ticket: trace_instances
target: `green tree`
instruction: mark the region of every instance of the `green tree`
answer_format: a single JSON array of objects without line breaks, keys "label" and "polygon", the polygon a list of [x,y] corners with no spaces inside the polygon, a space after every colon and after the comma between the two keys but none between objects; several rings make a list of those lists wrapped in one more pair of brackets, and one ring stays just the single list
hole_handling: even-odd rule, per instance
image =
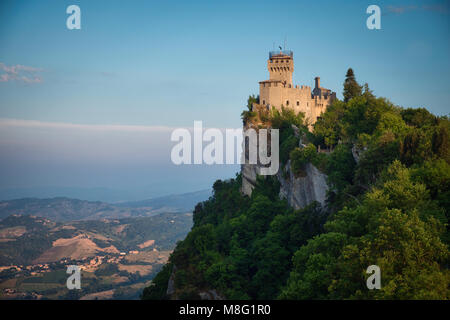
[{"label": "green tree", "polygon": [[316,147],[311,143],[306,146],[302,148],[296,148],[290,153],[291,165],[293,171],[296,175],[300,176],[304,176],[305,174],[304,172],[305,166],[308,162],[312,162],[315,158],[317,153]]},{"label": "green tree", "polygon": [[434,154],[441,158],[450,163],[450,130],[449,121],[445,118],[439,126],[438,126],[433,134],[431,144],[432,142],[432,150]]},{"label": "green tree", "polygon": [[435,125],[437,121],[436,117],[424,108],[418,108],[416,109],[412,108],[408,108],[401,111],[401,115],[404,120],[408,125],[418,127],[418,128]]},{"label": "green tree", "polygon": [[344,102],[347,102],[353,98],[361,95],[362,93],[362,88],[357,82],[353,71],[351,67],[347,70],[346,77],[344,83],[344,89],[343,94],[344,98]]},{"label": "green tree", "polygon": [[247,100],[247,107],[248,111],[252,111],[253,104],[259,104],[260,99],[259,96],[260,95],[250,95]]},{"label": "green tree", "polygon": [[339,100],[335,100],[327,109],[327,111],[323,114],[321,116],[314,125],[314,133],[316,140],[316,144],[324,145],[328,147],[332,147],[336,145],[342,138],[343,133],[342,122],[346,105],[345,103]]}]

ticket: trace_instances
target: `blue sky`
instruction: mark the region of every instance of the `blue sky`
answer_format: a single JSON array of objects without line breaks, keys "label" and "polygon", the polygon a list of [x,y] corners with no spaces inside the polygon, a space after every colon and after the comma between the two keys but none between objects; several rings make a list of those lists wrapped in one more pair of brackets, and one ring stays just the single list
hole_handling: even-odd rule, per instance
[{"label": "blue sky", "polygon": [[[295,62],[294,83],[313,86],[313,78],[320,75],[322,85],[337,92],[340,98],[345,71],[352,66],[360,83],[368,82],[375,95],[388,97],[393,103],[406,107],[425,107],[437,115],[448,114],[450,73],[449,10],[448,1],[263,1],[65,1],[61,0],[4,1],[0,5],[0,76],[13,70],[17,76],[0,81],[0,118],[42,122],[39,128],[27,125],[28,130],[41,130],[39,134],[22,130],[23,126],[2,127],[1,148],[7,151],[0,157],[4,178],[0,188],[54,185],[97,187],[102,186],[125,189],[138,188],[157,180],[155,173],[167,172],[162,177],[170,176],[172,171],[167,147],[160,150],[160,160],[137,165],[131,160],[110,164],[110,170],[96,170],[103,163],[91,156],[95,149],[83,147],[90,142],[81,139],[75,129],[62,126],[42,131],[42,124],[60,123],[64,124],[184,127],[192,126],[194,120],[203,120],[205,126],[238,128],[241,123],[239,116],[249,94],[258,92],[258,82],[267,78],[266,61],[269,50],[287,40],[287,48],[293,50]],[[175,174],[180,178],[168,183],[163,192],[204,189],[217,177],[231,176],[237,167],[207,169],[195,175],[204,178],[200,184],[190,183],[192,168],[185,168],[186,174]],[[367,30],[365,9],[371,4],[378,4],[382,10],[381,30]],[[81,7],[81,30],[67,30],[66,25],[66,7],[75,3]],[[53,150],[52,161],[36,160],[42,143]],[[71,170],[60,151],[69,144],[73,153]],[[170,144],[166,138],[149,138],[148,145],[155,148]],[[118,140],[109,130],[101,133],[97,130],[95,136]],[[129,172],[128,178],[111,179],[115,172]],[[60,172],[55,175],[51,161],[60,164]],[[82,179],[77,170],[86,171],[86,179]],[[114,145],[114,150],[119,153],[123,145]],[[12,159],[21,159],[22,168]],[[104,166],[108,167],[108,160],[102,159]],[[30,172],[23,175],[24,167]]]}]

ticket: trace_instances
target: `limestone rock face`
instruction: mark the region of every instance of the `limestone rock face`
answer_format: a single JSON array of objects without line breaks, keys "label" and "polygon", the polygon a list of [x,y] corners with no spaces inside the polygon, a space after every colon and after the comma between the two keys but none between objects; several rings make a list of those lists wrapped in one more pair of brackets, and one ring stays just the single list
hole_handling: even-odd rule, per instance
[{"label": "limestone rock face", "polygon": [[284,173],[280,170],[277,175],[277,177],[281,185],[280,190],[280,198],[284,198],[288,200],[289,205],[296,209],[303,208],[315,201],[319,202],[324,208],[326,205],[326,194],[328,189],[327,180],[327,176],[318,170],[315,166],[310,163],[306,164],[305,169],[306,177],[295,177],[291,169],[290,162],[289,160],[286,166],[286,173]]},{"label": "limestone rock face", "polygon": [[251,196],[252,191],[255,186],[256,182],[256,179],[258,171],[258,167],[257,165],[249,164],[242,164],[241,166],[242,180],[241,192],[247,196]]},{"label": "limestone rock face", "polygon": [[[291,169],[290,161],[289,160],[285,167],[285,173],[281,168],[277,174],[277,178],[281,184],[280,191],[280,198],[284,198],[288,200],[289,205],[296,209],[303,208],[315,201],[319,202],[325,208],[326,194],[328,189],[327,180],[327,176],[318,170],[315,166],[310,163],[306,164],[305,169],[306,176],[302,177],[295,177]],[[242,175],[242,193],[250,196],[256,183],[256,177],[258,172],[258,166],[256,165],[243,164],[241,169]]]}]

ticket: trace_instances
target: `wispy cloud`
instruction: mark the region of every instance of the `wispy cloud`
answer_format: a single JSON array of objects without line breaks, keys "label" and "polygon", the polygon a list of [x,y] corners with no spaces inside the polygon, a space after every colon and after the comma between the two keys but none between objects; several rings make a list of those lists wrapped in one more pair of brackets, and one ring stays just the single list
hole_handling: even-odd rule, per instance
[{"label": "wispy cloud", "polygon": [[161,132],[170,131],[175,128],[164,126],[151,126],[129,125],[111,125],[89,124],[77,124],[61,122],[48,122],[33,120],[12,119],[4,118],[0,118],[0,128],[13,127],[43,128],[64,129],[86,130],[95,131],[111,131],[134,132]]},{"label": "wispy cloud", "polygon": [[[158,132],[165,133],[170,132],[181,127],[161,126],[157,126],[153,125],[149,126],[139,125],[106,124],[77,124],[66,122],[50,122],[35,120],[28,120],[8,118],[0,118],[0,129],[13,128],[36,128],[61,129],[90,131],[107,132],[105,131],[126,132],[143,132],[154,133]],[[227,128],[221,127],[213,129],[218,129],[224,132],[228,129],[236,130],[242,128]],[[181,128],[183,128],[193,132],[194,126],[186,126]],[[210,128],[205,126],[202,130],[206,130]]]},{"label": "wispy cloud", "polygon": [[0,63],[0,82],[4,82],[17,81],[26,83],[30,84],[35,83],[41,83],[43,80],[40,74],[43,70],[43,69],[18,64],[9,66],[1,62]]},{"label": "wispy cloud", "polygon": [[408,11],[413,11],[418,9],[418,7],[413,5],[405,6],[394,6],[391,5],[387,6],[387,11],[390,13],[402,14]]},{"label": "wispy cloud", "polygon": [[423,9],[429,11],[433,11],[446,14],[450,11],[449,10],[448,2],[447,2],[444,4],[426,5],[423,6]]},{"label": "wispy cloud", "polygon": [[446,15],[449,11],[448,3],[446,2],[441,4],[424,5],[420,6],[414,5],[409,5],[397,6],[389,5],[386,7],[387,13],[396,14],[403,14],[407,12],[414,11],[429,11],[441,13]]}]

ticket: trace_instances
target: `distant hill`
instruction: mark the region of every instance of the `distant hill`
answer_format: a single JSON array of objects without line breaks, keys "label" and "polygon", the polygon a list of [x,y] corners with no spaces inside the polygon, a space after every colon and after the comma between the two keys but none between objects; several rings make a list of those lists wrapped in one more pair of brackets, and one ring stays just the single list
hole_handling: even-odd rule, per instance
[{"label": "distant hill", "polygon": [[11,200],[25,198],[38,198],[43,199],[47,198],[64,197],[79,199],[90,201],[99,201],[113,203],[121,201],[131,201],[143,199],[148,197],[148,193],[143,190],[141,195],[135,191],[130,191],[99,187],[95,188],[65,187],[59,186],[44,186],[40,187],[14,188],[6,188],[0,189],[0,200]]},{"label": "distant hill", "polygon": [[203,190],[194,192],[181,194],[177,194],[154,198],[146,200],[129,202],[123,203],[116,205],[122,207],[136,208],[143,207],[150,207],[154,210],[165,209],[172,211],[192,211],[197,203],[201,202],[206,200],[212,195],[211,190],[207,189],[208,190]]},{"label": "distant hill", "polygon": [[66,198],[62,198],[43,199],[27,198],[5,201],[0,201],[0,220],[13,214],[28,215],[33,215],[47,218],[56,221],[66,221],[90,219],[91,220],[106,218],[118,218],[122,217],[144,215],[140,210],[130,210],[123,208],[118,208],[112,205],[102,202],[94,202],[82,200]]},{"label": "distant hill", "polygon": [[106,187],[77,187],[55,186],[24,187],[16,188],[0,188],[0,201],[11,200],[25,198],[37,198],[42,199],[64,197],[92,201],[100,201],[114,204],[118,203],[140,201],[144,199],[153,199],[157,197],[163,197],[170,193],[179,194],[185,192],[183,186],[175,186],[172,188],[159,188],[152,184],[147,186],[124,189],[118,189]]},{"label": "distant hill", "polygon": [[191,212],[197,203],[208,199],[211,193],[208,189],[195,192],[176,195],[172,195],[140,201],[117,204],[113,204],[97,201],[90,201],[60,197],[47,199],[29,198],[25,198],[13,200],[0,201],[0,220],[13,214],[28,215],[34,215],[50,219],[58,222],[81,220],[115,219],[131,217],[141,217],[150,216],[165,212]]}]

